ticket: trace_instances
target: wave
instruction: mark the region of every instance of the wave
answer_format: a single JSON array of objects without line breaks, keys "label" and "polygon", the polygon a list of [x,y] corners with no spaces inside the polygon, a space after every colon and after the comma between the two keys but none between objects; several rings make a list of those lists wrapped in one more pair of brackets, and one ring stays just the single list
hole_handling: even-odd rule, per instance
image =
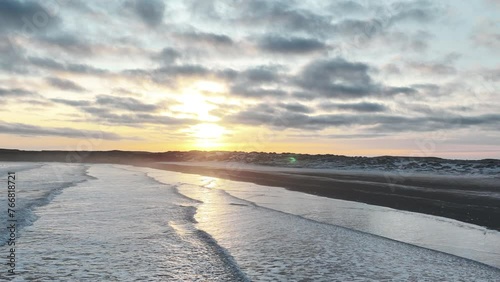
[{"label": "wave", "polygon": [[[165,183],[152,176],[147,172],[143,172],[144,175],[156,183],[163,185],[170,185],[174,193],[181,198],[186,200],[192,202],[192,205],[179,204],[179,208],[186,210],[186,217],[185,219],[189,225],[186,227],[183,222],[169,222],[169,224],[181,237],[187,234],[194,236],[206,244],[219,258],[223,262],[230,273],[233,279],[232,281],[240,281],[245,282],[250,280],[240,268],[235,260],[227,250],[218,244],[216,240],[208,233],[203,230],[197,228],[195,224],[197,223],[195,216],[197,212],[196,205],[203,204],[202,201],[192,198],[182,193],[178,189],[179,186],[185,184],[180,182],[174,183]],[[138,170],[134,168],[126,168],[122,166],[114,166],[117,168],[133,172],[137,172]]]},{"label": "wave", "polygon": [[[54,198],[67,188],[72,187],[91,178],[88,172],[89,166],[83,165],[53,164],[30,164],[10,165],[7,163],[2,169],[16,171],[16,202],[15,213],[17,221],[16,223],[18,232],[18,237],[22,237],[22,231],[27,227],[32,225],[38,218],[34,212],[37,208],[50,204]],[[8,238],[6,233],[4,233],[0,240],[0,247],[5,246]],[[0,219],[4,227],[7,220],[7,213],[1,213]],[[1,205],[7,202],[5,197],[0,200]]]}]

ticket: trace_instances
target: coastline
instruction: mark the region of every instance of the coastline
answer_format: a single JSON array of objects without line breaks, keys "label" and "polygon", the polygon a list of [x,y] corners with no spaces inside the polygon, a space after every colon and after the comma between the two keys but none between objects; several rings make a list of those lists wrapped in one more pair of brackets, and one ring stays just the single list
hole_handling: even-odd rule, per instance
[{"label": "coastline", "polygon": [[171,163],[133,162],[132,165],[191,174],[195,174],[226,179],[236,181],[248,182],[271,187],[280,187],[290,190],[331,198],[360,202],[402,210],[444,217],[486,227],[500,232],[500,197],[493,197],[488,194],[500,194],[500,185],[493,181],[485,182],[480,179],[470,179],[466,177],[432,176],[423,176],[419,175],[405,176],[403,183],[390,185],[384,175],[370,174],[359,174],[351,172],[320,172],[279,171],[279,168],[272,171],[249,169],[242,167],[217,167],[201,165],[191,165],[187,163]]}]

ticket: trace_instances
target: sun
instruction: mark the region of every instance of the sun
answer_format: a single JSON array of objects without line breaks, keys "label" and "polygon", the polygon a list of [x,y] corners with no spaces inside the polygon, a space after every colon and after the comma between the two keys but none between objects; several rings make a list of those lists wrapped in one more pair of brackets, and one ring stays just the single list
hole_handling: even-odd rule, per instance
[{"label": "sun", "polygon": [[190,130],[192,135],[195,139],[195,145],[200,148],[207,149],[212,149],[217,147],[221,147],[221,143],[223,136],[228,132],[225,128],[217,124],[211,123],[203,123],[192,126]]},{"label": "sun", "polygon": [[188,118],[195,118],[201,121],[208,122],[216,121],[218,119],[211,115],[210,111],[216,108],[215,106],[207,101],[204,96],[198,93],[186,93],[181,95],[178,100],[180,104],[172,108],[182,115],[179,117]]},{"label": "sun", "polygon": [[200,139],[219,139],[225,133],[225,129],[223,127],[216,124],[208,123],[201,123],[203,124],[198,124],[193,127],[195,134],[196,137]]},{"label": "sun", "polygon": [[197,119],[201,122],[215,122],[219,120],[219,118],[210,113],[211,111],[217,108],[217,104],[224,100],[224,97],[219,95],[214,95],[214,93],[224,93],[226,86],[218,82],[207,80],[198,80],[190,83],[184,87],[181,87],[179,95],[177,99],[178,104],[171,107],[177,114],[179,118],[193,118]]}]

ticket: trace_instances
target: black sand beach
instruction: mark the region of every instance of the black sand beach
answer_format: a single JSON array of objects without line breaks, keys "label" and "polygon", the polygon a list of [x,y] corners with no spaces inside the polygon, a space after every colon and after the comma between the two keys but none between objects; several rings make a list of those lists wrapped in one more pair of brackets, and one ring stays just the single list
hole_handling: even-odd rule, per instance
[{"label": "black sand beach", "polygon": [[500,230],[500,184],[491,179],[470,178],[458,176],[404,176],[404,182],[392,185],[385,175],[375,175],[348,173],[328,173],[260,171],[240,168],[235,169],[192,165],[188,163],[180,164],[146,163],[134,164],[153,168],[192,174],[197,174],[276,187],[281,187],[291,190],[332,198],[361,202],[403,210],[445,217],[486,227],[491,229]]}]

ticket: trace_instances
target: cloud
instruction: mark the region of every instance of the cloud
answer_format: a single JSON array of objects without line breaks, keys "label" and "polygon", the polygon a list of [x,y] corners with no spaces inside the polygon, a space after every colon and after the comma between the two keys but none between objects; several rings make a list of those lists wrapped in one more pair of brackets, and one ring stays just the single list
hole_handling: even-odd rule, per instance
[{"label": "cloud", "polygon": [[106,95],[99,95],[96,99],[96,104],[101,106],[105,106],[107,108],[122,109],[134,112],[154,112],[162,108],[158,105],[144,103],[137,99],[128,97],[121,97]]},{"label": "cloud", "polygon": [[233,94],[250,98],[256,98],[273,97],[277,98],[286,96],[287,92],[283,90],[279,89],[268,89],[259,87],[255,87],[251,88],[244,85],[234,85],[236,86],[232,86],[230,90],[232,94]]},{"label": "cloud", "polygon": [[[149,77],[155,82],[161,84],[168,84],[171,86],[175,86],[176,81],[175,80],[179,77],[203,77],[211,74],[211,70],[202,65],[192,64],[186,64],[184,65],[171,65],[144,72],[141,70],[139,70],[138,74],[142,73]],[[131,72],[134,74],[134,71]]]},{"label": "cloud", "polygon": [[337,104],[333,103],[323,104],[319,107],[322,109],[327,110],[344,110],[360,112],[384,112],[388,110],[388,109],[385,105],[377,103],[363,102],[359,102],[361,103],[351,103]]},{"label": "cloud", "polygon": [[77,107],[90,106],[90,102],[86,100],[77,100],[59,99],[51,99],[52,102],[63,104],[65,105]]},{"label": "cloud", "polygon": [[415,61],[411,62],[406,62],[406,67],[416,71],[420,73],[431,75],[452,75],[456,73],[456,71],[455,67],[450,64],[442,62],[432,62]]},{"label": "cloud", "polygon": [[110,124],[114,124],[118,125],[136,127],[143,127],[147,124],[152,124],[166,126],[183,126],[195,124],[199,124],[198,120],[183,118],[176,118],[168,116],[162,115],[157,115],[146,113],[127,113],[121,114],[111,113],[108,109],[104,108],[96,107],[83,107],[82,110],[87,113],[91,115],[91,117],[84,121],[102,122]]},{"label": "cloud", "polygon": [[36,36],[36,40],[46,47],[54,47],[60,50],[66,51],[66,52],[78,54],[83,55],[89,55],[93,53],[92,46],[85,41],[81,38],[69,33],[61,33],[57,34]]},{"label": "cloud", "polygon": [[422,23],[428,23],[432,21],[437,18],[441,11],[440,7],[437,7],[434,2],[429,1],[425,0],[415,0],[417,1],[396,2],[391,4],[393,9],[394,9],[394,13],[391,18],[392,23],[400,22],[405,21],[412,21]]},{"label": "cloud", "polygon": [[345,13],[354,14],[360,13],[366,11],[366,7],[357,2],[353,1],[340,1],[331,5],[330,7],[335,14],[347,14]]},{"label": "cloud", "polygon": [[164,47],[159,53],[152,56],[152,59],[159,61],[162,64],[168,65],[169,64],[175,63],[182,55],[180,52],[173,48],[169,47]]},{"label": "cloud", "polygon": [[489,4],[493,5],[494,8],[500,8],[500,0],[486,0],[485,2]]},{"label": "cloud", "polygon": [[133,4],[133,9],[136,15],[146,24],[151,27],[155,27],[161,24],[163,20],[165,9],[165,3],[161,0],[135,0]]},{"label": "cloud", "polygon": [[107,140],[114,140],[129,139],[113,133],[99,131],[87,130],[80,130],[72,128],[68,128],[64,127],[63,128],[41,127],[32,125],[17,123],[12,123],[0,122],[0,132],[3,134],[11,134],[23,136],[53,136],[82,139],[83,138],[99,138]]},{"label": "cloud", "polygon": [[476,45],[488,48],[497,52],[500,48],[500,21],[496,20],[497,21],[491,20],[485,20],[477,25],[473,30],[471,35],[471,39],[473,40]]},{"label": "cloud", "polygon": [[480,75],[487,81],[496,82],[500,81],[500,67],[499,67],[495,69],[485,69],[480,72]]},{"label": "cloud", "polygon": [[359,139],[378,138],[387,136],[387,134],[369,133],[356,133],[352,134],[288,134],[287,137],[300,138],[304,139],[305,138],[314,138],[315,140],[320,139]]},{"label": "cloud", "polygon": [[376,19],[362,19],[364,20],[356,19],[346,19],[336,23],[333,27],[333,31],[345,36],[354,37],[361,39],[370,39],[377,35],[381,34],[386,28],[387,23],[383,22],[382,20]]},{"label": "cloud", "polygon": [[103,69],[97,68],[89,65],[83,64],[79,64],[60,62],[54,60],[50,58],[28,57],[26,60],[34,66],[35,66],[51,70],[59,71],[63,71],[73,73],[86,74],[101,75],[107,73],[108,71]]},{"label": "cloud", "polygon": [[58,77],[48,77],[50,78],[46,78],[47,82],[51,85],[62,90],[77,92],[83,92],[87,90],[74,82],[70,80],[57,78]]},{"label": "cloud", "polygon": [[321,51],[327,49],[327,45],[322,42],[312,38],[292,37],[288,38],[274,35],[275,36],[267,36],[260,39],[258,43],[259,48],[265,51],[277,53],[294,54],[300,54],[316,52]]},{"label": "cloud", "polygon": [[329,29],[331,18],[326,15],[322,15],[306,9],[298,8],[295,1],[274,1],[252,0],[238,2],[237,8],[238,16],[236,22],[246,24],[261,25],[267,27],[272,27],[276,30],[285,30],[295,32],[306,32],[310,34],[322,34]]},{"label": "cloud", "polygon": [[164,103],[150,104],[144,103],[138,99],[127,97],[122,97],[107,95],[98,95],[94,101],[59,99],[52,99],[49,101],[73,107],[82,112],[90,115],[86,117],[85,122],[94,122],[123,125],[125,126],[140,127],[146,124],[152,124],[168,126],[178,126],[189,125],[198,123],[197,120],[185,118],[177,118],[168,116],[156,113],[164,107]]},{"label": "cloud", "polygon": [[472,116],[467,116],[445,113],[438,113],[421,117],[416,117],[368,113],[347,114],[312,114],[296,113],[289,111],[278,111],[264,105],[251,106],[237,113],[227,115],[223,118],[225,122],[232,124],[240,124],[256,126],[268,126],[281,129],[290,128],[308,130],[321,130],[333,127],[348,127],[352,129],[363,127],[366,133],[384,134],[398,132],[421,132],[471,127],[479,127],[488,128],[500,122],[500,114],[487,114]]},{"label": "cloud", "polygon": [[[465,48],[470,44],[499,51],[497,21],[492,6],[476,3],[454,5],[428,0],[395,0],[379,2],[360,0],[312,1],[282,0],[242,0],[220,1],[212,0],[162,1],[157,0],[91,1],[74,0],[59,6],[50,19],[52,23],[25,36],[31,30],[22,18],[33,20],[34,13],[55,7],[52,3],[35,0],[4,0],[0,6],[0,95],[7,103],[2,110],[15,103],[20,106],[16,115],[24,115],[39,105],[54,107],[88,125],[99,123],[136,127],[138,131],[150,127],[178,129],[201,121],[178,117],[197,116],[181,106],[173,108],[170,102],[183,92],[203,95],[214,115],[221,119],[220,126],[234,126],[235,131],[245,130],[237,125],[250,125],[311,130],[345,127],[346,138],[364,135],[383,134],[407,137],[405,132],[474,127],[480,130],[492,130],[495,118],[486,114],[494,114],[499,104],[495,99],[494,91],[500,78],[497,57]],[[447,40],[453,31],[470,31],[470,35],[454,37],[455,43]],[[454,50],[463,51],[463,58],[441,57]],[[59,89],[66,90],[68,95],[55,98],[53,91]],[[451,122],[453,117],[464,118],[461,126]],[[212,83],[220,87],[209,90]],[[83,91],[88,95],[74,96]],[[83,84],[90,79],[93,85]]]},{"label": "cloud", "polygon": [[336,58],[332,59],[322,59],[313,61],[306,65],[298,76],[293,81],[304,90],[297,93],[297,98],[317,98],[322,97],[329,98],[348,99],[359,98],[371,96],[393,96],[397,94],[413,94],[417,92],[416,90],[408,87],[395,87],[385,86],[375,83],[369,75],[370,66],[363,63],[353,62],[349,62],[341,58]]},{"label": "cloud", "polygon": [[98,95],[94,101],[82,100],[55,99],[51,99],[51,101],[62,104],[79,108],[80,110],[87,111],[94,113],[106,113],[111,112],[114,110],[125,110],[131,112],[145,112],[149,113],[159,111],[163,106],[159,104],[150,104],[144,103],[137,99],[128,97],[122,97],[107,95]]},{"label": "cloud", "polygon": [[18,88],[9,88],[11,89],[1,88],[0,86],[0,97],[4,97],[2,98],[9,97],[20,97],[33,96],[37,95],[36,93],[24,89]]},{"label": "cloud", "polygon": [[281,83],[284,79],[280,73],[281,69],[279,66],[255,66],[257,67],[252,67],[239,71],[224,71],[221,76],[228,80],[230,87],[230,93],[236,95],[249,98],[279,97],[283,97],[287,95],[287,91],[281,89]]},{"label": "cloud", "polygon": [[33,1],[2,0],[0,7],[0,32],[13,31],[13,30],[20,31],[26,34],[40,33],[53,26],[58,23],[60,19],[54,15],[49,13],[49,11],[37,2]]},{"label": "cloud", "polygon": [[[373,46],[369,44],[376,40],[381,40],[377,44],[390,45],[400,45],[403,50],[411,50],[419,52],[424,51],[427,47],[430,35],[428,32],[422,30],[415,32],[400,23],[427,24],[438,18],[443,12],[443,8],[430,1],[420,0],[416,1],[395,2],[391,4],[372,4],[364,6],[352,1],[339,2],[330,6],[334,13],[341,19],[331,24],[330,31],[342,36],[343,38],[342,42],[351,47],[366,49]],[[345,13],[356,14],[347,18],[343,18]]]},{"label": "cloud", "polygon": [[299,103],[279,103],[277,106],[290,112],[301,113],[312,113],[313,111],[313,109]]},{"label": "cloud", "polygon": [[22,46],[13,40],[9,36],[3,35],[5,36],[0,36],[0,71],[16,73],[20,73],[25,74],[28,70],[27,65],[23,63],[23,59],[25,52],[26,52]]},{"label": "cloud", "polygon": [[251,67],[241,72],[238,76],[239,79],[250,83],[255,83],[272,82],[276,82],[280,81],[279,68],[274,67],[270,66],[259,66],[255,67]]},{"label": "cloud", "polygon": [[205,44],[218,47],[225,46],[231,46],[235,43],[232,38],[226,35],[222,34],[211,33],[205,32],[187,32],[183,33],[176,33],[175,38],[179,39],[187,43],[194,44]]}]

